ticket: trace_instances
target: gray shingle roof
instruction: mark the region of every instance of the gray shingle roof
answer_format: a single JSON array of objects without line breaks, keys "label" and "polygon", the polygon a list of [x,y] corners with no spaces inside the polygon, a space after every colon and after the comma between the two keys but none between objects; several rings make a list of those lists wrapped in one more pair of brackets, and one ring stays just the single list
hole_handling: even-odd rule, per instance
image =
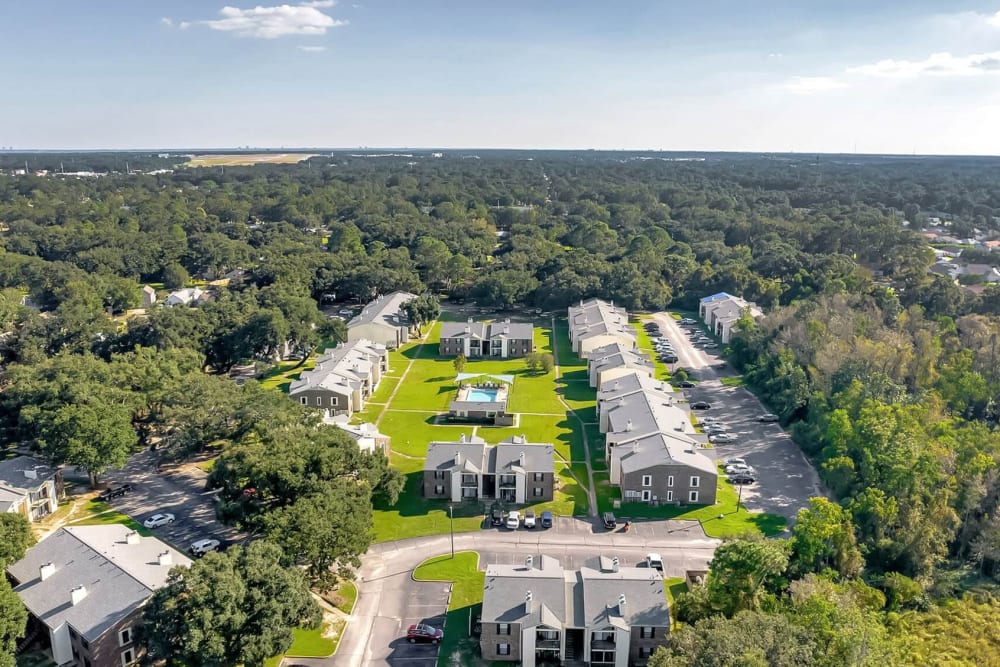
[{"label": "gray shingle roof", "polygon": [[711,475],[717,475],[716,465],[697,448],[696,442],[688,438],[680,438],[681,434],[653,433],[615,446],[612,451],[612,457],[620,457],[622,473],[632,473],[663,465],[684,465]]},{"label": "gray shingle roof", "polygon": [[471,462],[477,470],[483,473],[494,474],[501,473],[515,466],[521,467],[520,458],[521,453],[526,454],[523,469],[527,472],[554,472],[554,447],[550,444],[539,444],[526,442],[519,436],[514,436],[495,446],[488,446],[481,437],[475,436],[464,442],[433,442],[429,444],[424,466],[424,470],[449,470],[455,468],[456,453],[461,455],[461,466]]},{"label": "gray shingle roof", "polygon": [[[486,569],[482,618],[483,623],[522,623],[527,628],[542,624],[558,628],[563,627],[598,629],[613,624],[620,627],[637,626],[668,627],[670,622],[663,581],[657,570],[650,568],[619,567],[617,572],[586,566],[577,571],[565,570],[555,558],[543,555],[534,557],[530,568],[524,563],[513,565],[490,564]],[[625,596],[624,610],[620,610],[618,603],[621,595]],[[525,601],[530,590],[532,603],[529,611]]]},{"label": "gray shingle roof", "polygon": [[[24,558],[8,567],[8,571],[19,584],[15,590],[31,613],[53,630],[66,622],[89,641],[96,639],[125,616],[144,603],[154,590],[164,585],[169,570],[175,566],[190,566],[191,560],[154,537],[140,537],[137,544],[127,544],[126,535],[132,530],[121,524],[108,525],[64,527],[28,550]],[[86,588],[86,596],[74,606],[71,602],[70,590],[81,585]],[[49,562],[55,566],[54,572],[42,581],[39,569]],[[158,555],[169,551],[171,564],[159,565]]]},{"label": "gray shingle roof", "polygon": [[[554,472],[554,445],[529,443],[523,436],[513,436],[496,445],[496,461],[494,470],[499,473],[514,466],[522,467],[526,472]],[[524,452],[524,464],[520,463],[520,454]]]},{"label": "gray shingle roof", "polygon": [[483,471],[487,465],[485,457],[487,446],[484,440],[478,436],[466,437],[466,442],[430,442],[425,460],[424,470],[447,470],[456,467],[456,454],[461,456],[461,465],[470,461],[475,465],[478,470]]},{"label": "gray shingle roof", "polygon": [[312,370],[301,372],[299,379],[293,381],[289,388],[289,395],[294,395],[303,391],[319,389],[325,389],[339,393],[349,393],[351,389],[360,387],[367,378],[373,378],[373,366],[378,365],[387,354],[386,348],[379,344],[363,339],[342,343],[335,348],[327,348],[318,359]]},{"label": "gray shingle roof", "polygon": [[[23,494],[30,490],[34,490],[41,486],[44,482],[54,476],[59,470],[40,459],[29,456],[18,456],[0,462],[0,488]],[[24,473],[34,474],[34,479]]]},{"label": "gray shingle roof", "polygon": [[533,327],[532,323],[502,321],[494,321],[488,324],[484,322],[443,322],[441,330],[440,338],[461,338],[470,337],[482,340],[483,339],[505,338],[510,339],[524,339],[531,340],[533,336]]},{"label": "gray shingle roof", "polygon": [[360,325],[374,323],[392,327],[400,327],[408,325],[408,321],[402,310],[402,306],[418,296],[407,292],[397,291],[379,297],[364,306],[361,312],[347,324],[348,328]]}]

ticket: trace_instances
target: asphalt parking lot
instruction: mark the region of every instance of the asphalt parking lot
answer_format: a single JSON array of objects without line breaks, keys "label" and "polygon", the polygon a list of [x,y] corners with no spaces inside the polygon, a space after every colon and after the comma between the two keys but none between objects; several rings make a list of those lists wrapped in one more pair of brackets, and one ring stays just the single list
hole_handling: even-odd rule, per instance
[{"label": "asphalt parking lot", "polygon": [[[736,437],[735,443],[717,444],[709,453],[720,459],[742,457],[756,469],[757,483],[743,487],[742,500],[747,508],[781,515],[793,522],[799,509],[806,506],[810,497],[825,495],[816,472],[797,446],[778,423],[759,423],[756,417],[768,411],[753,394],[744,388],[724,386],[720,378],[736,376],[736,371],[713,350],[698,349],[692,344],[686,332],[689,327],[682,327],[668,314],[658,313],[654,317],[667,337],[673,344],[679,358],[678,366],[688,369],[697,383],[695,388],[684,390],[690,401],[708,401],[712,409],[695,412],[700,416],[709,416],[719,419]],[[719,483],[730,483],[721,478]]]},{"label": "asphalt parking lot", "polygon": [[109,471],[104,480],[111,488],[127,482],[135,487],[131,493],[109,501],[114,508],[129,515],[141,523],[155,513],[171,513],[176,517],[175,522],[152,530],[158,537],[170,543],[179,550],[186,552],[191,543],[200,539],[211,538],[218,539],[225,544],[241,540],[246,536],[218,521],[215,514],[214,494],[204,490],[204,474],[199,471],[171,472],[158,472],[156,467],[157,459],[156,453],[147,451],[135,455],[123,469]]},{"label": "asphalt parking lot", "polygon": [[371,647],[373,664],[402,665],[418,664],[433,665],[437,662],[439,646],[428,644],[410,644],[405,637],[408,627],[413,624],[423,623],[450,631],[459,631],[445,627],[445,620],[450,594],[450,584],[442,582],[419,582],[411,580],[399,587],[400,598],[386,609],[396,609],[401,616],[395,617],[390,615],[378,617],[375,621],[374,632],[388,640],[382,647],[376,645]]}]

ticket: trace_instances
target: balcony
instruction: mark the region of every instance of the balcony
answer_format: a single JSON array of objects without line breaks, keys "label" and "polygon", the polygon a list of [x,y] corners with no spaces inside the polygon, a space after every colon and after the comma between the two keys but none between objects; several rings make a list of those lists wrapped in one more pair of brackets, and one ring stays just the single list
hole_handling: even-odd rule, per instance
[{"label": "balcony", "polygon": [[516,476],[512,475],[501,475],[499,478],[499,488],[516,488]]}]

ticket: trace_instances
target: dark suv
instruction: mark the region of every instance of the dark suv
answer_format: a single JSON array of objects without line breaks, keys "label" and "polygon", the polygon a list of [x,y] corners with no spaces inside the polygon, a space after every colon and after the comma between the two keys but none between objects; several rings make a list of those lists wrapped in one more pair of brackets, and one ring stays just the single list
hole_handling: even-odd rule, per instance
[{"label": "dark suv", "polygon": [[602,516],[602,520],[605,527],[610,530],[614,530],[617,524],[615,516],[612,512],[605,512]]},{"label": "dark suv", "polygon": [[490,521],[492,526],[499,527],[504,525],[504,512],[502,508],[499,504],[494,503],[491,507],[490,512]]},{"label": "dark suv", "polygon": [[125,495],[133,490],[133,486],[130,484],[124,484],[120,486],[112,489],[107,489],[98,495],[98,499],[106,502],[112,499]]}]

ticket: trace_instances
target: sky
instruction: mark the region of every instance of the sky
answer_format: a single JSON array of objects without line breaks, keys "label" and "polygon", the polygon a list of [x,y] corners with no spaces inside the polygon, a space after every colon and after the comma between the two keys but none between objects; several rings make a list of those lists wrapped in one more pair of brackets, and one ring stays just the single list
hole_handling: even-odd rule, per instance
[{"label": "sky", "polygon": [[473,0],[306,0],[290,2],[225,0],[9,0],[0,7],[0,147],[19,149],[302,147],[394,147],[774,151],[1000,155],[1000,2],[905,0],[660,0],[527,0],[488,2]]}]

